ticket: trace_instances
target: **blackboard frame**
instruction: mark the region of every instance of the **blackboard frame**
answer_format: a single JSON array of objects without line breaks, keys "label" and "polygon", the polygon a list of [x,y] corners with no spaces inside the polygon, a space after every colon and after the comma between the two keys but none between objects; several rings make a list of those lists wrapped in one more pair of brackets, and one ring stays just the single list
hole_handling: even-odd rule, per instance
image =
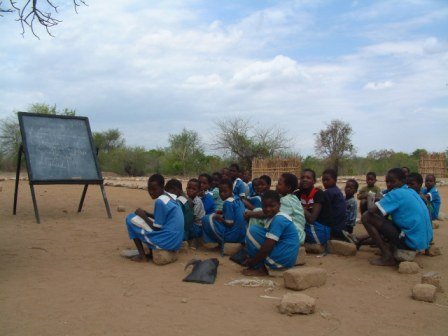
[{"label": "blackboard frame", "polygon": [[[13,211],[13,215],[16,215],[18,190],[19,184],[19,178],[21,166],[21,157],[23,153],[25,156],[28,176],[31,192],[34,210],[37,223],[40,223],[40,218],[35,194],[34,185],[74,184],[84,185],[84,187],[78,208],[78,212],[81,212],[87,190],[90,184],[98,185],[100,186],[108,217],[112,218],[109,204],[105,193],[104,182],[97,157],[97,151],[94,144],[89,122],[88,117],[76,116],[50,115],[26,112],[18,112],[18,117],[22,140],[18,153],[14,199]],[[32,166],[29,154],[25,129],[22,117],[27,116],[42,118],[48,118],[71,119],[82,120],[85,124],[86,128],[93,160],[98,178],[94,179],[34,179],[32,172],[33,167]]]},{"label": "blackboard frame", "polygon": [[[89,122],[88,117],[76,116],[54,115],[50,115],[26,112],[18,112],[18,115],[20,128],[26,161],[28,175],[30,183],[36,184],[103,184],[103,179],[97,157]],[[84,121],[87,131],[90,145],[98,179],[80,179],[76,180],[70,179],[49,179],[45,180],[33,179],[33,169],[30,163],[29,156],[30,158],[27,143],[26,133],[24,129],[23,120],[23,116],[28,116],[42,118],[72,119],[80,120]]]}]

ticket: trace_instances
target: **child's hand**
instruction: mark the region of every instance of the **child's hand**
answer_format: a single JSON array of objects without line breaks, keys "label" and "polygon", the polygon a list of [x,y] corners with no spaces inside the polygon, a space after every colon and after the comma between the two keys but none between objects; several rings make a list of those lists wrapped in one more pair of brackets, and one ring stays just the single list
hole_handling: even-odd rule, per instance
[{"label": "child's hand", "polygon": [[213,219],[220,222],[224,222],[224,220],[222,216],[223,215],[221,215],[217,213],[213,214]]},{"label": "child's hand", "polygon": [[223,214],[223,211],[222,210],[218,210],[214,213],[221,215]]},{"label": "child's hand", "polygon": [[251,211],[246,211],[244,214],[244,218],[246,221],[250,219],[252,215],[253,212]]},{"label": "child's hand", "polygon": [[143,209],[139,208],[135,210],[135,214],[142,218],[146,218],[147,217],[146,213]]}]

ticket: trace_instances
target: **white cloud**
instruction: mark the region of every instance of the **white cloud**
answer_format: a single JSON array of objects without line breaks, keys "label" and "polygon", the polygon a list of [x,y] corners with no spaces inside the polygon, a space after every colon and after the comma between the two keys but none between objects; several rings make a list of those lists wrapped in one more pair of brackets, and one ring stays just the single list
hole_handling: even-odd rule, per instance
[{"label": "white cloud", "polygon": [[381,82],[368,82],[364,87],[364,89],[369,90],[382,90],[390,88],[394,86],[394,83],[390,81],[385,81]]}]

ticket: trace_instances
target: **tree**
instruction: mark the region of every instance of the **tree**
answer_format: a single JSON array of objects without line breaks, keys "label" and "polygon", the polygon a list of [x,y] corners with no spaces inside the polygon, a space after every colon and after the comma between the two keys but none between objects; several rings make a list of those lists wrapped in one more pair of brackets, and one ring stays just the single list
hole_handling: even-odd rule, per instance
[{"label": "tree", "polygon": [[[26,28],[30,29],[33,35],[39,38],[35,31],[35,25],[38,24],[44,27],[49,35],[53,36],[50,32],[50,28],[55,26],[62,22],[62,20],[56,18],[53,14],[58,14],[58,7],[50,0],[43,1],[35,0],[28,0],[24,1],[19,5],[16,0],[9,0],[4,5],[3,1],[0,1],[0,16],[4,16],[4,14],[17,12],[17,19],[20,23],[22,28],[22,35],[24,35]],[[73,0],[74,10],[77,14],[77,8],[83,5],[88,6],[84,0]]]},{"label": "tree", "polygon": [[113,150],[124,147],[126,141],[122,137],[121,132],[117,129],[111,129],[101,132],[93,132],[93,140],[100,153],[107,153]]},{"label": "tree", "polygon": [[276,128],[261,128],[253,124],[247,119],[237,117],[215,122],[218,129],[214,146],[218,150],[224,150],[237,158],[246,169],[252,169],[252,158],[264,158],[271,157],[289,148],[290,139],[288,139],[282,131]]},{"label": "tree", "polygon": [[184,129],[178,134],[171,134],[169,137],[169,146],[166,150],[164,166],[169,172],[176,174],[181,173],[179,174],[185,175],[189,172],[197,172],[197,171],[204,156],[204,152],[199,135],[196,131]]},{"label": "tree", "polygon": [[315,146],[315,150],[318,155],[327,159],[331,167],[338,171],[342,159],[355,154],[355,149],[352,143],[351,138],[353,131],[349,123],[347,123],[341,120],[332,120],[328,126],[323,130],[316,134]]},{"label": "tree", "polygon": [[[12,168],[14,165],[16,160],[19,147],[21,143],[21,134],[17,114],[14,110],[14,116],[8,117],[4,119],[0,120],[0,153],[5,164],[8,168]],[[35,103],[29,106],[28,112],[53,115],[65,115],[74,116],[76,112],[75,110],[65,108],[61,111],[57,111],[56,105],[51,106],[44,103]]]}]

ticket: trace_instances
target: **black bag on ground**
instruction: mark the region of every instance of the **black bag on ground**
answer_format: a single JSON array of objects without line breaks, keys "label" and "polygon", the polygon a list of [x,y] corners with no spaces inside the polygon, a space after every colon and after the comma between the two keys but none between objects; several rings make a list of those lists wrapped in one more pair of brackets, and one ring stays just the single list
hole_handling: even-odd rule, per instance
[{"label": "black bag on ground", "polygon": [[193,270],[188,276],[183,279],[183,281],[188,282],[193,282],[205,284],[214,284],[217,274],[217,269],[219,264],[219,260],[215,258],[211,258],[203,261],[194,259],[190,260],[185,267],[186,269],[193,264]]}]

